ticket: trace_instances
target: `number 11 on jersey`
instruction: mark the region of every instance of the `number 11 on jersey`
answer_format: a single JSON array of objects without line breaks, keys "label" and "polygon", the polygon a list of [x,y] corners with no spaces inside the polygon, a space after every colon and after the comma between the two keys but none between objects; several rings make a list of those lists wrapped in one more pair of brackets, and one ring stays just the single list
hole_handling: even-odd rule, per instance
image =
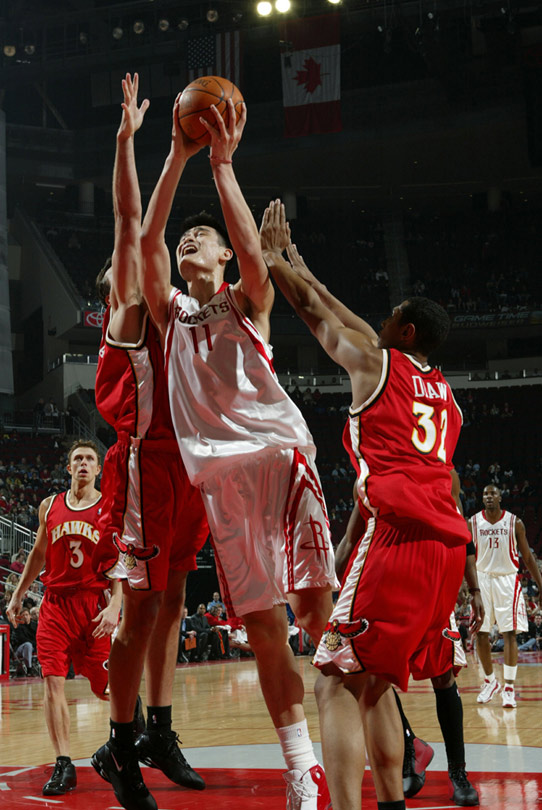
[{"label": "number 11 on jersey", "polygon": [[213,348],[210,327],[207,325],[209,324],[205,324],[201,326],[192,327],[190,330],[192,336],[194,348],[194,352],[199,354],[198,330],[203,329],[208,350],[212,351]]}]

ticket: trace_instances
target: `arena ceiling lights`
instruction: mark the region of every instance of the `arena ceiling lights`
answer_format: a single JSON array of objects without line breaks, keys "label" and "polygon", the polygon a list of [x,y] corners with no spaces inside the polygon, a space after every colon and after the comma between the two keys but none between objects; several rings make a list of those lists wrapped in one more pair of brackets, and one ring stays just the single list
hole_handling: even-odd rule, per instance
[{"label": "arena ceiling lights", "polygon": [[[261,17],[269,17],[274,11],[280,14],[288,13],[292,8],[292,4],[291,0],[274,0],[274,3],[269,0],[260,0],[256,5],[256,12]],[[343,0],[327,0],[329,4],[336,5],[341,4]]]}]

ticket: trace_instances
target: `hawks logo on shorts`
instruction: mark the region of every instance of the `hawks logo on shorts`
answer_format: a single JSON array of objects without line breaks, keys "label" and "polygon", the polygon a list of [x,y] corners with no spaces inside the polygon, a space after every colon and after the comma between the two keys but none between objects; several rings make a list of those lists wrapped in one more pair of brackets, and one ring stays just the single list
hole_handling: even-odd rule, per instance
[{"label": "hawks logo on shorts", "polygon": [[447,627],[442,630],[443,637],[453,642],[458,642],[461,640],[461,636],[458,630],[454,630]]},{"label": "hawks logo on shorts", "polygon": [[339,647],[343,646],[342,638],[349,639],[360,635],[366,632],[369,626],[369,622],[365,619],[360,619],[352,622],[341,622],[334,620],[327,625],[323,635],[326,648],[331,652],[335,652]]},{"label": "hawks logo on shorts", "polygon": [[155,545],[151,548],[140,548],[135,546],[131,543],[125,544],[118,536],[115,532],[113,538],[113,542],[120,553],[124,555],[124,564],[127,570],[133,570],[136,566],[138,561],[147,561],[155,557],[159,554],[159,548]]}]

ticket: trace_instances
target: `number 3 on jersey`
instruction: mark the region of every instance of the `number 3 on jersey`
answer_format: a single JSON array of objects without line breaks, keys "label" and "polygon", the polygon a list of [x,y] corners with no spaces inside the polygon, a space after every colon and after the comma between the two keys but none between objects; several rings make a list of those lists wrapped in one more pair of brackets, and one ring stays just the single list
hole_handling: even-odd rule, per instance
[{"label": "number 3 on jersey", "polygon": [[418,422],[417,426],[413,428],[411,440],[415,448],[424,455],[430,454],[437,442],[439,430],[440,432],[440,440],[437,452],[437,456],[441,461],[446,462],[446,453],[445,442],[447,429],[448,413],[445,407],[440,413],[440,420],[433,407],[414,400],[412,409],[414,415],[418,418]]},{"label": "number 3 on jersey", "polygon": [[82,540],[71,540],[69,544],[72,555],[70,559],[70,565],[74,568],[79,568],[83,564],[84,560],[84,555],[81,549]]}]

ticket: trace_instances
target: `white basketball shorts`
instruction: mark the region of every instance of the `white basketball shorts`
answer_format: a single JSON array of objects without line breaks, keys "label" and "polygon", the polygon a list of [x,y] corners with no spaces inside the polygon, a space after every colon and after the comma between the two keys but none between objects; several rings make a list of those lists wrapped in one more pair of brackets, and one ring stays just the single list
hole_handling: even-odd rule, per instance
[{"label": "white basketball shorts", "polygon": [[478,578],[481,594],[485,610],[485,617],[480,631],[489,633],[496,621],[500,633],[512,631],[519,633],[528,631],[528,623],[525,603],[518,576],[514,573],[509,574],[493,575],[478,571]]},{"label": "white basketball shorts", "polygon": [[313,459],[305,456],[296,449],[271,449],[219,473],[202,483],[201,490],[212,536],[222,593],[227,608],[239,616],[285,603],[287,593],[307,588],[338,588],[326,508],[318,473]]}]

